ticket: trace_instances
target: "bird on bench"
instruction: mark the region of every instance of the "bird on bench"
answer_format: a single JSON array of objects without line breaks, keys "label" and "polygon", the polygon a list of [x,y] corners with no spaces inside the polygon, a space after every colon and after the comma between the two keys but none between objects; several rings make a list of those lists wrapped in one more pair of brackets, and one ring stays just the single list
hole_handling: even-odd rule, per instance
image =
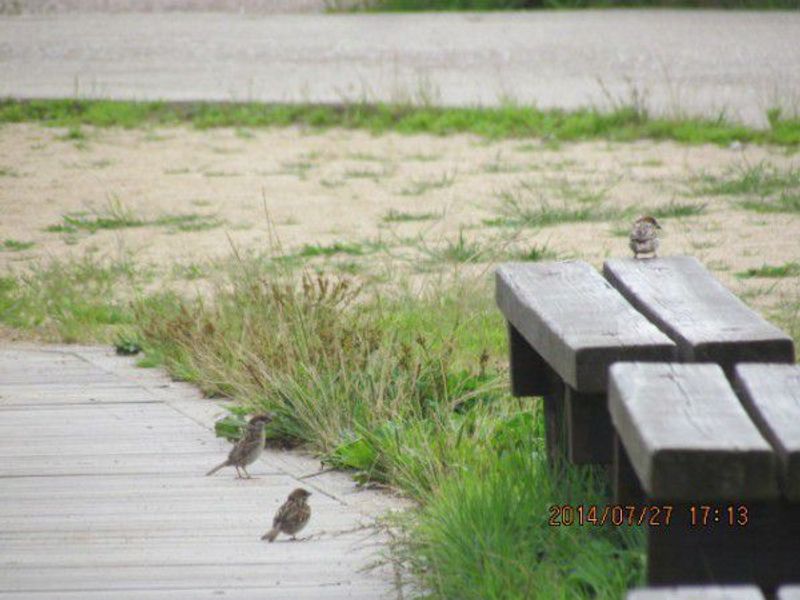
[{"label": "bird on bench", "polygon": [[634,258],[638,259],[640,254],[652,254],[653,258],[657,257],[657,251],[659,244],[658,235],[658,231],[661,227],[653,216],[641,216],[634,222],[631,230],[629,246],[634,253]]},{"label": "bird on bench", "polygon": [[255,415],[249,421],[243,437],[232,448],[227,459],[209,471],[206,476],[212,475],[222,468],[229,466],[235,466],[237,478],[242,478],[240,468],[245,474],[246,478],[251,478],[245,467],[256,461],[263,451],[265,446],[265,433],[264,426],[274,418],[271,414]]}]

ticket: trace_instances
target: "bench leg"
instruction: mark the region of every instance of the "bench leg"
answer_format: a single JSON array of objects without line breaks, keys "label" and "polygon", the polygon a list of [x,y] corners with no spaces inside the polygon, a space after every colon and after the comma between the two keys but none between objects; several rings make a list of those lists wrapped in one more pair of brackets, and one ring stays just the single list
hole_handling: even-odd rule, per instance
[{"label": "bench leg", "polygon": [[626,506],[643,504],[645,496],[638,478],[631,464],[626,451],[616,431],[614,434],[614,446],[612,472],[612,480],[615,504],[618,504]]},{"label": "bench leg", "polygon": [[[732,503],[735,507],[746,506],[748,523],[744,526],[728,524],[727,503],[714,502],[680,503],[653,501],[656,505],[673,505],[671,524],[648,528],[648,585],[719,584],[754,583],[763,588],[765,592],[772,593],[778,584],[786,581],[782,541],[785,537],[782,511],[778,502]],[[704,520],[702,505],[713,506]],[[696,524],[692,524],[692,507],[696,516]],[[794,578],[798,577],[796,568]]]},{"label": "bench leg", "polygon": [[569,460],[576,464],[607,464],[612,462],[613,438],[614,432],[607,406],[606,394],[583,394],[567,386],[566,391],[566,417],[569,453]]},{"label": "bench leg", "polygon": [[552,370],[544,360],[530,345],[526,340],[511,323],[507,323],[509,340],[510,362],[510,373],[512,393],[515,397],[541,396],[550,392],[552,385]]},{"label": "bench leg", "polygon": [[564,417],[564,384],[559,380],[555,380],[551,390],[543,396],[546,437],[546,445],[548,458],[551,465],[562,463],[566,458],[567,454],[566,433]]}]

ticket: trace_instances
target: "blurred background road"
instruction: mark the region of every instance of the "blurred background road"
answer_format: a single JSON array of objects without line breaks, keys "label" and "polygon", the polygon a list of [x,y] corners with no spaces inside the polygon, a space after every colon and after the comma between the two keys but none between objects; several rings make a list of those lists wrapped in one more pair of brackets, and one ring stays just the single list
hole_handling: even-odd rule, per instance
[{"label": "blurred background road", "polygon": [[592,105],[604,107],[639,102],[659,114],[725,115],[752,125],[765,125],[765,110],[774,105],[797,111],[800,102],[800,12],[630,10],[538,11],[515,13],[325,14],[320,0],[254,0],[225,3],[220,0],[168,0],[135,3],[130,0],[76,0],[15,2],[4,0],[0,7],[0,96],[137,99],[266,101],[270,102],[421,101],[447,105],[494,105],[507,101],[568,109]]}]

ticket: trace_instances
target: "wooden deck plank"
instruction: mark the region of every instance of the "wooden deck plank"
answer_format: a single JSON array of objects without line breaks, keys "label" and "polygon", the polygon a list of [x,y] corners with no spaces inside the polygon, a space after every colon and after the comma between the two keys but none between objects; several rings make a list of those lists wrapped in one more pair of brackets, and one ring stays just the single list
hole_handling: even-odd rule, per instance
[{"label": "wooden deck plank", "polygon": [[[352,482],[327,485],[334,472],[319,479],[299,480],[298,475],[316,472],[319,462],[267,450],[264,458],[251,466],[252,480],[237,480],[232,469],[207,478],[204,472],[224,459],[231,445],[213,436],[213,419],[223,411],[208,405],[193,407],[197,394],[179,386],[164,388],[160,377],[127,375],[125,363],[95,349],[82,358],[79,350],[41,351],[0,351],[0,599],[157,598],[175,599],[212,597],[249,598],[397,598],[393,573],[386,567],[368,573],[362,569],[377,560],[385,539],[370,525],[372,512],[362,512],[361,506],[373,506],[376,492],[355,493]],[[301,485],[311,490],[312,521],[303,533],[307,540],[269,544],[260,540],[278,507],[293,488]]]}]

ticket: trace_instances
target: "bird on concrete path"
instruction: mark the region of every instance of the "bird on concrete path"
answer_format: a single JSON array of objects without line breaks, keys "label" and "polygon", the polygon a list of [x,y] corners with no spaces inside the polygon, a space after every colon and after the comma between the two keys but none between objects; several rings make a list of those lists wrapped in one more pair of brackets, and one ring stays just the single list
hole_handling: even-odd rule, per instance
[{"label": "bird on concrete path", "polygon": [[634,258],[638,259],[640,254],[652,254],[655,259],[657,251],[659,246],[658,233],[661,227],[653,216],[642,216],[634,222],[631,230],[629,246],[634,253]]},{"label": "bird on concrete path", "polygon": [[296,488],[289,496],[287,500],[278,510],[273,520],[272,529],[261,537],[262,540],[267,539],[271,544],[281,532],[292,536],[292,539],[296,539],[296,534],[300,532],[306,525],[310,519],[311,513],[311,509],[307,502],[307,498],[312,494],[306,490],[301,488]]},{"label": "bird on concrete path", "polygon": [[251,478],[245,467],[256,461],[263,451],[265,444],[265,424],[272,420],[272,415],[256,415],[250,419],[243,437],[238,441],[230,451],[227,459],[209,471],[206,476],[212,475],[222,468],[229,466],[235,467],[238,478],[242,478],[240,468],[245,474],[246,478]]}]

